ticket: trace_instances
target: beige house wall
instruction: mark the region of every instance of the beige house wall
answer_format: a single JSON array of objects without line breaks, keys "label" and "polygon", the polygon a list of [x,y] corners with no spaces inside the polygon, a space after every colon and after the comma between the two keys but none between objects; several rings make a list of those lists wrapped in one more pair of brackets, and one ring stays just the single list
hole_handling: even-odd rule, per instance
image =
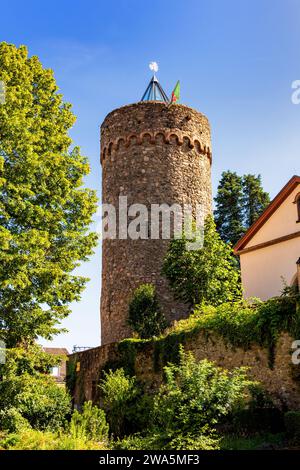
[{"label": "beige house wall", "polygon": [[[300,256],[300,236],[247,252],[241,252],[240,256],[242,280],[245,298],[256,297],[265,300],[269,298],[280,294],[284,286],[284,281],[287,285],[291,285],[297,280],[297,267],[296,263]],[[300,222],[297,223],[298,217],[297,205],[294,202],[297,195],[300,191],[300,184],[298,184],[282,203],[243,248],[244,250],[254,246],[270,242],[278,238],[287,236],[300,231]]]},{"label": "beige house wall", "polygon": [[300,223],[297,223],[298,216],[297,209],[297,205],[294,203],[296,195],[300,192],[300,183],[294,190],[278,208],[253,237],[245,247],[246,248],[262,243],[299,231],[300,231]]},{"label": "beige house wall", "polygon": [[242,280],[245,298],[256,297],[265,300],[269,298],[280,294],[283,287],[283,278],[289,286],[295,280],[297,269],[296,263],[300,255],[300,237],[283,242],[246,253],[240,255],[241,264]]}]

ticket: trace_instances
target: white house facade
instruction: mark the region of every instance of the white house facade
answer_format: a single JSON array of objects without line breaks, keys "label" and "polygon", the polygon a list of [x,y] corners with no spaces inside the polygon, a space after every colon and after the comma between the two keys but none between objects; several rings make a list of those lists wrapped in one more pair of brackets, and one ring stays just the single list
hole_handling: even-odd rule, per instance
[{"label": "white house facade", "polygon": [[284,284],[300,286],[300,176],[293,176],[256,221],[234,247],[235,251],[240,257],[242,281],[245,298],[257,297],[263,300],[281,294]]}]

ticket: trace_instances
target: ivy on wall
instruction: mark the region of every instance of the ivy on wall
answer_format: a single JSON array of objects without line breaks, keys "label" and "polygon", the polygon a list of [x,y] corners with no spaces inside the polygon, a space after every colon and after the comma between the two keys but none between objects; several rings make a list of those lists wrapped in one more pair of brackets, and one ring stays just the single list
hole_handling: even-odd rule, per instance
[{"label": "ivy on wall", "polygon": [[288,293],[290,294],[273,298],[265,302],[254,299],[250,302],[242,301],[222,304],[218,306],[199,305],[190,317],[184,320],[180,320],[168,333],[160,337],[149,340],[127,339],[122,341],[118,344],[119,358],[118,362],[119,366],[125,368],[129,374],[134,374],[136,357],[137,353],[145,348],[147,344],[152,346],[154,351],[153,358],[155,371],[159,371],[169,362],[178,363],[180,345],[185,344],[194,338],[201,332],[208,337],[215,335],[219,336],[229,345],[247,350],[256,344],[268,350],[269,367],[273,369],[277,341],[281,333],[285,332],[290,334],[294,339],[300,338],[300,294]]},{"label": "ivy on wall", "polygon": [[[197,342],[197,338],[200,334],[211,341],[219,337],[228,345],[233,348],[241,348],[248,351],[253,344],[268,350],[269,368],[273,369],[277,342],[281,334],[285,332],[295,339],[300,339],[300,295],[290,292],[285,295],[271,299],[265,302],[254,299],[250,302],[242,301],[222,304],[217,306],[202,305],[197,307],[189,318],[179,321],[165,334],[152,339],[144,339],[128,338],[116,344],[113,359],[108,361],[99,371],[98,378],[103,378],[103,372],[123,368],[126,374],[130,376],[136,375],[137,360],[140,353],[148,357],[152,356],[154,372],[161,372],[168,363],[178,364],[180,356],[180,345],[187,346]],[[83,377],[81,371],[76,373],[76,361],[79,359],[75,356],[68,361],[68,371],[67,382],[70,393],[74,392],[75,384],[83,401]],[[291,369],[291,375],[296,374]]]}]

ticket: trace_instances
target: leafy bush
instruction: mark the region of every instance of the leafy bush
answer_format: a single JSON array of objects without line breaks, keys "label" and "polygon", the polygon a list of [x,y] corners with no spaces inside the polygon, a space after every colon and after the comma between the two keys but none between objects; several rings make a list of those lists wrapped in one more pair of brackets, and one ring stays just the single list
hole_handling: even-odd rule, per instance
[{"label": "leafy bush", "polygon": [[259,383],[255,383],[249,387],[250,395],[251,396],[250,400],[247,404],[248,409],[271,409],[275,408],[274,402],[273,399],[268,391]]},{"label": "leafy bush", "polygon": [[221,417],[226,416],[240,404],[246,396],[249,385],[253,383],[247,379],[245,367],[230,371],[224,370],[205,360],[197,362],[191,353],[185,353],[181,347],[179,365],[171,364],[165,367],[166,383],[162,385],[154,403],[154,421],[157,428],[176,437],[179,431],[184,436],[198,436],[205,432],[205,427],[209,425],[211,430],[220,421]]},{"label": "leafy bush", "polygon": [[197,436],[191,435],[183,435],[179,433],[175,437],[162,432],[160,433],[154,433],[146,435],[136,434],[129,436],[115,442],[113,446],[114,450],[215,450],[219,449],[219,439],[213,434],[206,431],[204,433]]},{"label": "leafy bush", "polygon": [[126,411],[124,431],[125,435],[134,434],[138,433],[143,432],[148,428],[151,421],[151,416],[153,411],[154,397],[145,392],[141,385],[139,385],[137,395],[127,404]]},{"label": "leafy bush", "polygon": [[166,321],[160,309],[157,298],[155,288],[152,284],[141,284],[134,292],[129,305],[129,313],[128,322],[134,331],[138,334],[140,338],[144,339],[159,335],[166,327]]},{"label": "leafy bush", "polygon": [[17,433],[25,430],[31,427],[28,422],[21,414],[16,408],[8,408],[0,411],[0,429],[6,431],[10,433]]},{"label": "leafy bush", "polygon": [[91,401],[89,401],[84,403],[83,408],[81,414],[76,410],[74,410],[69,426],[69,432],[70,436],[74,438],[84,439],[105,442],[108,437],[108,432],[109,428],[106,419],[104,411],[93,405]]},{"label": "leafy bush", "polygon": [[125,375],[124,369],[120,368],[115,371],[110,370],[108,373],[104,372],[104,379],[101,380],[100,387],[103,393],[103,401],[111,432],[117,436],[124,434],[125,425],[125,421],[127,414],[127,410],[138,395],[138,389],[135,377],[129,377]]},{"label": "leafy bush", "polygon": [[[113,449],[116,450],[162,450],[163,444],[160,434],[156,433],[150,433],[145,435],[145,433],[136,433],[117,440],[113,444]],[[144,431],[147,432],[147,430]]]},{"label": "leafy bush", "polygon": [[185,236],[180,239],[176,239],[172,240],[165,258],[162,271],[167,278],[177,298],[182,300],[193,306],[204,301],[212,305],[217,305],[224,302],[233,301],[241,298],[241,290],[240,275],[236,258],[234,256],[231,246],[221,240],[220,236],[217,232],[213,218],[209,216],[206,218],[204,230],[204,241],[203,248],[191,250],[187,248],[187,240]]},{"label": "leafy bush", "polygon": [[71,401],[70,397],[63,388],[58,386],[53,378],[47,374],[49,368],[57,363],[61,358],[54,357],[43,352],[41,347],[36,345],[29,345],[25,348],[22,347],[9,349],[7,351],[5,364],[0,365],[0,374],[2,378],[0,382],[0,400],[2,409],[7,410],[14,408],[27,420],[32,427],[43,430],[55,430],[61,427],[64,423],[70,412]]},{"label": "leafy bush", "polygon": [[288,436],[297,440],[297,442],[300,442],[300,411],[290,411],[284,414],[284,421],[286,429]]},{"label": "leafy bush", "polygon": [[208,428],[203,428],[197,435],[193,434],[187,434],[183,435],[180,433],[169,442],[164,448],[168,450],[173,450],[171,449],[180,450],[219,450],[219,443],[220,439],[212,432],[210,432]]},{"label": "leafy bush", "polygon": [[[83,407],[82,414],[75,410],[69,423],[64,432],[62,428],[56,432],[42,431],[30,428],[27,421],[27,426],[21,426],[13,428],[13,426],[4,428],[13,433],[4,438],[0,443],[0,447],[7,449],[34,450],[73,450],[96,449],[102,449],[106,448],[108,439],[108,426],[106,422],[104,411],[92,405],[92,402],[86,402]],[[7,410],[11,416],[18,417],[20,424],[26,421],[17,410],[13,414],[11,410]]]},{"label": "leafy bush", "polygon": [[219,368],[209,361],[205,360],[198,363],[191,353],[185,353],[181,347],[179,365],[169,364],[165,369],[166,383],[161,386],[158,393],[154,397],[153,411],[149,413],[148,424],[142,434],[135,434],[117,441],[113,444],[115,449],[142,449],[146,450],[173,449],[177,450],[188,449],[210,450],[219,448],[219,439],[214,428],[222,417],[226,416],[241,405],[248,393],[248,387],[254,383],[249,381],[244,368],[237,369],[231,372]]},{"label": "leafy bush", "polygon": [[[120,356],[116,364],[115,373],[110,368],[108,375],[103,370],[104,380],[100,384],[104,397],[103,401],[109,423],[111,424],[111,432],[116,436],[123,435],[136,434],[146,429],[149,424],[149,418],[153,409],[153,396],[148,394],[145,390],[142,383],[138,383],[132,375],[135,367],[131,363],[131,350],[135,351],[133,344],[138,344],[136,340],[128,339],[118,343],[118,349]],[[114,414],[118,416],[120,421],[116,427],[116,422],[114,418]],[[143,339],[140,344],[145,344]],[[115,366],[111,362],[110,367]],[[105,390],[102,389],[105,382]],[[117,411],[121,408],[121,414]],[[126,368],[126,361],[129,363]],[[131,349],[131,341],[133,341],[132,347]],[[120,348],[121,344],[125,347]],[[121,403],[125,403],[124,407]]]},{"label": "leafy bush", "polygon": [[20,376],[12,377],[0,383],[0,396],[4,409],[7,408],[15,407],[18,411],[30,424],[34,428],[44,430],[56,430],[63,426],[67,417],[70,413],[70,406],[71,402],[70,397],[63,388],[59,387],[55,382],[52,377],[44,376],[32,376],[27,373]]}]

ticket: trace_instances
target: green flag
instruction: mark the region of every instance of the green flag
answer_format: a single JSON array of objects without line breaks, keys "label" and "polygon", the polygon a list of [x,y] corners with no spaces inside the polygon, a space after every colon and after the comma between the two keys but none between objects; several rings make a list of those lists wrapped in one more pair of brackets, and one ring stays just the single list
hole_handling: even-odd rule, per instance
[{"label": "green flag", "polygon": [[172,90],[171,103],[175,103],[175,102],[179,101],[180,97],[180,83],[178,80],[177,82],[173,91]]}]

